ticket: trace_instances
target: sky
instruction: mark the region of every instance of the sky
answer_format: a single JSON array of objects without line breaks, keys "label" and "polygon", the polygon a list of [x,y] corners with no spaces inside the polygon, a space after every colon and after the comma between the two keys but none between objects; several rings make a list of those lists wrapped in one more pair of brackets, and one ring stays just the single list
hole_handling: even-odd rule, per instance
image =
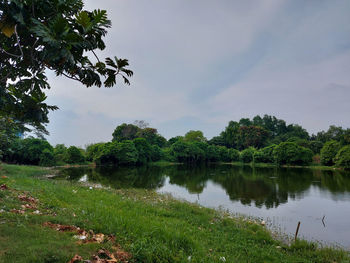
[{"label": "sky", "polygon": [[184,134],[190,130],[201,130],[208,139],[219,134],[231,120],[268,114],[291,123],[300,124],[311,133],[326,130],[331,125],[350,127],[350,0],[311,0],[307,1],[285,0],[250,0],[244,1],[220,0],[174,0],[170,1],[152,0],[89,0],[84,2],[87,10],[106,9],[112,24],[105,39],[106,49],[97,53],[100,57],[115,56],[128,59],[134,74],[128,87],[120,81],[112,88],[85,87],[78,82],[48,73],[51,89],[47,92],[49,104],[57,105],[60,109],[49,114],[50,122],[47,127],[50,134],[47,138],[50,143],[83,146],[92,143],[110,141],[114,128],[123,123],[132,123],[136,120],[143,120],[147,122],[166,138]]}]

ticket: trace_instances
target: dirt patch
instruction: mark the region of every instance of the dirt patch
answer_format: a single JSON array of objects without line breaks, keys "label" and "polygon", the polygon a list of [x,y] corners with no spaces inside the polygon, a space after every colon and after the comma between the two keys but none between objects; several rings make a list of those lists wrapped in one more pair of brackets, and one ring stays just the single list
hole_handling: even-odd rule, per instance
[{"label": "dirt patch", "polygon": [[97,253],[91,257],[91,260],[85,260],[80,256],[76,254],[68,263],[91,262],[89,263],[113,263],[115,262],[128,263],[131,258],[131,254],[128,253],[124,251],[120,251],[120,250],[113,253],[105,249],[100,249]]},{"label": "dirt patch", "polygon": [[79,244],[94,243],[99,243],[99,244],[108,242],[112,243],[112,252],[106,249],[100,249],[96,254],[92,256],[91,260],[85,260],[80,256],[76,254],[68,263],[88,262],[93,263],[107,263],[120,262],[127,263],[132,258],[131,254],[123,250],[119,244],[116,244],[114,235],[107,235],[100,233],[95,234],[92,230],[85,230],[73,225],[66,225],[56,224],[49,222],[45,222],[43,225],[57,231],[64,232],[73,232],[77,234],[73,237],[79,240],[76,242]]},{"label": "dirt patch", "polygon": [[8,190],[9,189],[7,185],[5,184],[1,184],[0,186],[0,190]]},{"label": "dirt patch", "polygon": [[31,203],[34,204],[38,203],[38,199],[36,199],[30,196],[28,196],[24,194],[20,195],[18,195],[18,199],[22,201],[23,202]]}]

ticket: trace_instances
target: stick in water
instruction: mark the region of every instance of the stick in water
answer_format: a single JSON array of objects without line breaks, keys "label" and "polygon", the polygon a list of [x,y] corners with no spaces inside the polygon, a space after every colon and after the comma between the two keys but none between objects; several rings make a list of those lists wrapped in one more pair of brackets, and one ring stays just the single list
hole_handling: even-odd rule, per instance
[{"label": "stick in water", "polygon": [[300,222],[299,220],[297,227],[295,235],[295,241],[296,243],[298,232],[299,232]]}]

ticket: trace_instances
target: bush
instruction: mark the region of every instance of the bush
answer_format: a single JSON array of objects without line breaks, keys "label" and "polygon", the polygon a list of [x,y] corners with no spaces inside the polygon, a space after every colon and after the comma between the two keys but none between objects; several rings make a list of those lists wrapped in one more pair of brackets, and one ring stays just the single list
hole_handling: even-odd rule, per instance
[{"label": "bush", "polygon": [[66,163],[73,164],[80,164],[85,162],[85,157],[80,149],[74,146],[70,146],[67,150],[66,152],[65,159]]},{"label": "bush", "polygon": [[55,164],[55,159],[53,151],[48,150],[50,149],[45,149],[40,156],[40,163],[39,161],[40,166],[47,166],[45,167],[54,166]]},{"label": "bush", "polygon": [[157,145],[152,145],[151,148],[152,146],[152,151],[151,160],[154,162],[161,160],[162,156],[162,152],[160,147]]},{"label": "bush", "polygon": [[240,156],[240,160],[245,163],[249,163],[253,161],[253,157],[256,150],[255,149],[255,148],[250,147],[246,149],[242,151],[241,150]]},{"label": "bush", "polygon": [[230,148],[232,149],[229,149],[229,153],[230,159],[232,162],[236,162],[240,160],[240,154],[238,150],[234,149]]},{"label": "bush", "polygon": [[306,165],[312,162],[313,153],[310,149],[302,147],[292,142],[284,142],[277,145],[273,151],[274,161],[278,164],[305,165]]},{"label": "bush", "polygon": [[140,164],[145,164],[151,161],[153,156],[153,151],[154,153],[152,146],[143,138],[137,138],[133,140],[133,142],[137,150],[138,154],[138,158],[137,163]]},{"label": "bush", "polygon": [[86,148],[86,160],[89,161],[93,161],[97,155],[100,149],[101,146],[102,148],[105,143],[96,143],[94,144],[89,144]]},{"label": "bush", "polygon": [[273,163],[274,161],[274,159],[273,152],[277,145],[273,144],[273,145],[268,146],[259,150],[254,153],[254,162],[261,163]]},{"label": "bush", "polygon": [[9,148],[6,152],[6,156],[4,156],[5,161],[10,162],[22,164],[38,165],[40,163],[41,155],[45,149],[47,149],[52,152],[54,148],[45,140],[40,139],[36,138],[27,138],[25,139],[17,139],[12,142]]},{"label": "bush", "polygon": [[107,142],[109,143],[100,144],[96,150],[93,159],[95,163],[100,165],[103,164],[116,164],[117,162],[117,144],[119,143],[113,142]]},{"label": "bush", "polygon": [[350,145],[348,145],[343,147],[342,147],[338,152],[335,158],[334,159],[336,165],[340,167],[343,167],[347,169],[350,169]]},{"label": "bush", "polygon": [[230,153],[228,149],[224,146],[216,146],[218,150],[219,156],[219,160],[223,162],[227,162],[231,161]]},{"label": "bush", "polygon": [[321,160],[321,162],[323,165],[330,166],[334,165],[334,160],[333,160],[336,156],[341,147],[339,142],[335,141],[336,140],[332,140],[325,143],[321,150],[320,156]]},{"label": "bush", "polygon": [[133,142],[129,140],[126,140],[120,143],[117,143],[116,153],[117,159],[117,163],[121,165],[135,165],[138,159],[138,153],[136,148]]},{"label": "bush", "polygon": [[217,146],[215,145],[208,145],[207,150],[207,154],[206,152],[207,158],[207,160],[211,162],[216,162],[220,160],[220,154]]},{"label": "bush", "polygon": [[167,147],[166,148],[162,148],[161,151],[161,155],[163,160],[171,162],[175,162],[177,161],[175,157],[173,156],[171,148]]}]

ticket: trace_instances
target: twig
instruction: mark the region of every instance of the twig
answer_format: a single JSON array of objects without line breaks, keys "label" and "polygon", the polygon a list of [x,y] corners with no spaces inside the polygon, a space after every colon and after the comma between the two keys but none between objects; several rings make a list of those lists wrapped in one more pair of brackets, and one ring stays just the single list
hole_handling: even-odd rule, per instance
[{"label": "twig", "polygon": [[66,76],[66,77],[80,82],[80,79],[73,77],[72,77],[68,75],[63,72],[60,73],[65,76]]},{"label": "twig", "polygon": [[17,31],[17,25],[15,25],[15,33],[17,41],[17,43],[21,53],[21,57],[23,57],[24,56],[20,43],[19,37]]},{"label": "twig", "polygon": [[297,237],[299,230],[300,225],[300,221],[299,220],[297,227],[295,235],[295,243],[297,241]]},{"label": "twig", "polygon": [[0,47],[0,51],[1,51],[6,54],[10,56],[17,57],[15,58],[20,58],[21,56],[22,55],[17,55],[10,53],[5,50],[1,48]]},{"label": "twig", "polygon": [[100,61],[98,57],[94,51],[95,50],[91,50],[94,55],[100,64]]},{"label": "twig", "polygon": [[323,226],[325,227],[325,221],[324,223],[325,214],[322,219]]}]

